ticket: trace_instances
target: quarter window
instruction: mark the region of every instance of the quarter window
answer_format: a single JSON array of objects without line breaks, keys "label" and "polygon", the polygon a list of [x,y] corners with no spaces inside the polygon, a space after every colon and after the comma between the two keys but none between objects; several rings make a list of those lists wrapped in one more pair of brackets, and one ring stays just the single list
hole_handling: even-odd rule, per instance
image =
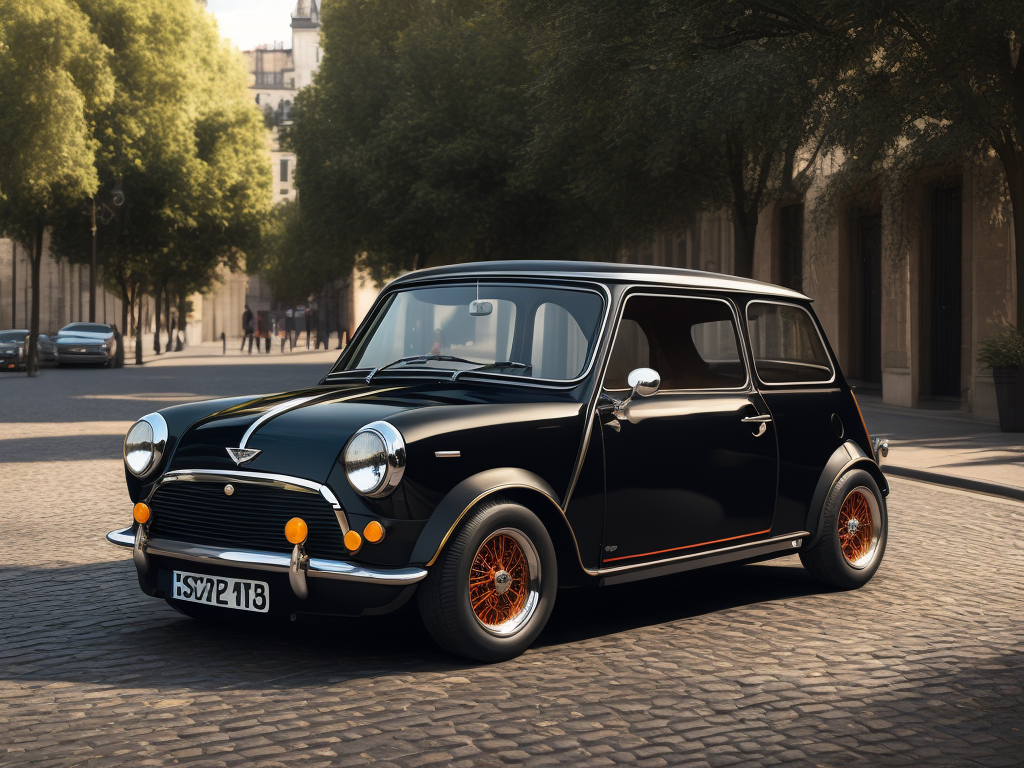
[{"label": "quarter window", "polygon": [[828,383],[835,377],[833,367],[811,315],[803,308],[793,305],[762,302],[751,302],[747,309],[748,326],[756,371],[761,381],[767,384],[808,383]]},{"label": "quarter window", "polygon": [[743,388],[747,379],[745,366],[740,356],[737,332],[730,306],[723,301],[664,296],[633,296],[628,299],[617,333],[605,380],[605,388],[609,390],[628,390],[628,372],[646,366],[659,372],[662,390],[730,389]]}]

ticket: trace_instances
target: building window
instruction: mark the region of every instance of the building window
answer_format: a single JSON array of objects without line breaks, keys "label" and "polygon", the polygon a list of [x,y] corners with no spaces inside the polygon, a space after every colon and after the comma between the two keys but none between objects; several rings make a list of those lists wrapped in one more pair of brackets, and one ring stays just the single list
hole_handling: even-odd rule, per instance
[{"label": "building window", "polygon": [[284,183],[288,182],[288,159],[281,159],[280,164],[280,181]]},{"label": "building window", "polygon": [[280,195],[287,195],[289,194],[289,190],[287,189],[281,189],[280,191]]}]

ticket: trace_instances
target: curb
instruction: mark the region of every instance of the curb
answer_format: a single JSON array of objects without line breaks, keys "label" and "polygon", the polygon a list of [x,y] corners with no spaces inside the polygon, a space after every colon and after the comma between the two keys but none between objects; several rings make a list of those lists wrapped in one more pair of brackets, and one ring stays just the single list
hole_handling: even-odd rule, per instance
[{"label": "curb", "polygon": [[1018,501],[1024,501],[1024,489],[1006,485],[976,480],[933,472],[891,465],[883,465],[882,470],[884,474],[897,476],[915,480],[998,496]]}]

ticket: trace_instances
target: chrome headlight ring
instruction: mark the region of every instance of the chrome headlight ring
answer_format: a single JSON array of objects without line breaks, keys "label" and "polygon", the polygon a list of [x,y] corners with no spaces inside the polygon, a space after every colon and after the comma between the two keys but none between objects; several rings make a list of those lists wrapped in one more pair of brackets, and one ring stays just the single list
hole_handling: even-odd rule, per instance
[{"label": "chrome headlight ring", "polygon": [[126,434],[123,447],[123,456],[126,467],[134,476],[142,478],[148,475],[160,462],[165,451],[169,433],[166,421],[159,413],[153,413],[145,416],[134,424]]},{"label": "chrome headlight ring", "polygon": [[342,463],[349,483],[358,494],[371,498],[379,498],[389,494],[400,484],[406,465],[406,447],[401,433],[388,422],[378,421],[367,425],[357,431],[347,443],[342,454]]}]

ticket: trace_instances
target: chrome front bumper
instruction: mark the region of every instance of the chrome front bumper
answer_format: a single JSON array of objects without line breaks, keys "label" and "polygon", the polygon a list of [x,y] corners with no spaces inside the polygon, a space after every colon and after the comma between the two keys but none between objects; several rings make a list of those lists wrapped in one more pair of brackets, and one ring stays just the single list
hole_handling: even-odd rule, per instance
[{"label": "chrome front bumper", "polygon": [[[227,549],[172,540],[139,536],[130,527],[109,532],[106,537],[107,541],[117,546],[133,549],[136,563],[140,570],[148,567],[148,555],[162,556],[222,566],[234,566],[290,574],[293,570],[293,557],[282,553],[250,550]],[[407,586],[421,581],[428,574],[425,569],[413,567],[391,568],[370,567],[349,562],[307,557],[304,572],[310,577],[349,581],[389,586]]]}]

